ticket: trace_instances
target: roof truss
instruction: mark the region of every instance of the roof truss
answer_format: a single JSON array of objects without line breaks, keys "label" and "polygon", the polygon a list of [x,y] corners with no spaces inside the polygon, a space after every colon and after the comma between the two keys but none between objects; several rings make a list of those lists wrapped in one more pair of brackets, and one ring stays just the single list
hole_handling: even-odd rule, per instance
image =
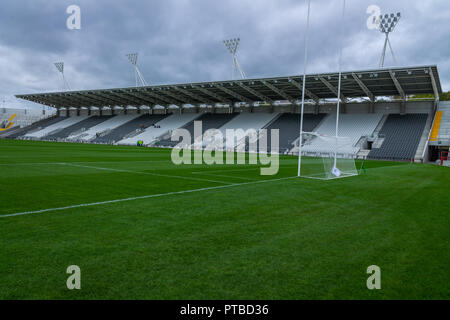
[{"label": "roof truss", "polygon": [[[65,107],[96,107],[121,106],[160,105],[166,107],[170,105],[185,106],[183,105],[214,104],[231,105],[236,102],[245,102],[250,105],[257,101],[264,101],[272,104],[277,100],[296,102],[302,98],[303,81],[301,75],[294,76],[225,81],[148,86],[144,87],[118,88],[99,90],[90,90],[47,93],[37,93],[15,96],[22,99],[58,108]],[[341,100],[369,97],[370,101],[375,102],[377,97],[400,96],[405,100],[407,95],[418,94],[434,94],[437,98],[442,91],[437,66],[423,66],[342,72]],[[306,82],[305,95],[316,103],[326,103],[328,99],[335,101],[337,95],[336,80],[340,73],[326,73],[318,75],[306,75]]]}]

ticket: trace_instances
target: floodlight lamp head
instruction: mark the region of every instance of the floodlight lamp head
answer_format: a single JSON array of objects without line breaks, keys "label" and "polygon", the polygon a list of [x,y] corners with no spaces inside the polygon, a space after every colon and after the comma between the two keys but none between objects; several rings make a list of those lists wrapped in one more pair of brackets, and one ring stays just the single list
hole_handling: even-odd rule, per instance
[{"label": "floodlight lamp head", "polygon": [[57,68],[60,73],[64,73],[64,63],[62,62],[56,62],[58,63],[54,63],[55,67]]},{"label": "floodlight lamp head", "polygon": [[138,53],[131,53],[126,55],[129,61],[135,66],[137,65]]},{"label": "floodlight lamp head", "polygon": [[396,14],[392,13],[390,14],[380,15],[379,18],[379,31],[385,34],[388,34],[394,31],[394,29],[398,23],[401,17],[401,13],[399,12]]},{"label": "floodlight lamp head", "polygon": [[224,44],[231,54],[235,55],[239,46],[240,40],[240,38],[234,38],[232,39],[223,41],[224,43]]}]

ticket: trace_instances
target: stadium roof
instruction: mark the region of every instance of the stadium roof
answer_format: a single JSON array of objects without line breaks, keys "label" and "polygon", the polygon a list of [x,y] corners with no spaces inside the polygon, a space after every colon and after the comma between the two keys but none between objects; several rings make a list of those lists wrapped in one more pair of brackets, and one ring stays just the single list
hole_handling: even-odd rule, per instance
[{"label": "stadium roof", "polygon": [[[94,90],[72,91],[19,95],[15,97],[57,108],[66,107],[78,107],[148,106],[159,105],[163,106],[191,104],[192,105],[221,103],[225,104],[262,102],[271,103],[278,101],[289,101],[295,104],[302,96],[302,75],[281,77],[192,83]],[[434,94],[436,98],[442,91],[437,66],[421,66],[417,67],[389,68],[343,72],[341,98],[344,102],[349,98],[366,98],[376,102],[376,97],[399,96],[405,100],[407,95],[418,94]],[[317,103],[323,99],[337,98],[338,73],[307,74],[305,98]]]}]

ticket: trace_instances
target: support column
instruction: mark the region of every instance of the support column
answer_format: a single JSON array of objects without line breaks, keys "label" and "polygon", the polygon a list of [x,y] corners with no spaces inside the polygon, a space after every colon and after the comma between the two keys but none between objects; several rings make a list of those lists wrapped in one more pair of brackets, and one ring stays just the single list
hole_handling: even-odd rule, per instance
[{"label": "support column", "polygon": [[88,107],[88,116],[92,115],[91,114],[91,107]]},{"label": "support column", "polygon": [[122,109],[124,110],[123,111],[126,116],[128,113],[128,109],[126,107]]},{"label": "support column", "polygon": [[99,107],[99,115],[102,116],[103,114],[103,108],[101,107]]},{"label": "support column", "polygon": [[141,114],[141,108],[139,107],[137,107],[137,114]]},{"label": "support column", "polygon": [[404,99],[401,103],[400,109],[400,113],[401,115],[405,115],[406,113],[406,102]]},{"label": "support column", "polygon": [[76,112],[77,116],[80,116],[81,110],[81,108],[77,108],[77,111]]},{"label": "support column", "polygon": [[314,114],[317,115],[319,114],[320,110],[320,106],[317,102],[314,107]]},{"label": "support column", "polygon": [[61,111],[60,113],[60,108],[57,108],[56,115],[58,117],[60,117]]},{"label": "support column", "polygon": [[369,109],[369,113],[373,114],[374,112],[375,114],[375,103],[376,102],[372,101],[370,103]]}]

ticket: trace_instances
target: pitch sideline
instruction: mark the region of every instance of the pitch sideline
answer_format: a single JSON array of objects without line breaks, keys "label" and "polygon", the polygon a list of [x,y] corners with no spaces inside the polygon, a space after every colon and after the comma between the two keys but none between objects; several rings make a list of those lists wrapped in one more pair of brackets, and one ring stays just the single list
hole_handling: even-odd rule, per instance
[{"label": "pitch sideline", "polygon": [[190,193],[213,190],[246,185],[263,183],[275,181],[279,181],[291,179],[298,178],[297,176],[292,176],[292,177],[255,181],[240,183],[218,186],[203,188],[188,190],[172,192],[142,196],[119,199],[83,204],[73,205],[64,207],[43,209],[34,211],[23,212],[15,213],[4,215],[0,215],[0,218],[4,218],[35,214],[42,213],[67,210],[75,208],[95,206],[116,203],[152,198]]}]

